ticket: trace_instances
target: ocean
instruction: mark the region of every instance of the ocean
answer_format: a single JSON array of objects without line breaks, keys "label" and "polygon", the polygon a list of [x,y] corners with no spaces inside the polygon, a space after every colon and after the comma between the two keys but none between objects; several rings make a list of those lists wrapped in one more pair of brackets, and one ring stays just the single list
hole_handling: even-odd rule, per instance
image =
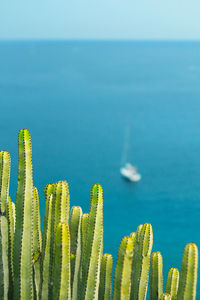
[{"label": "ocean", "polygon": [[[44,215],[44,198],[43,191],[45,184],[65,179],[69,183],[71,206],[80,205],[84,212],[88,212],[90,203],[90,189],[93,184],[99,182],[104,188],[104,252],[112,253],[116,262],[118,248],[122,237],[136,230],[138,225],[149,222],[153,225],[154,239],[153,251],[160,251],[163,256],[165,280],[170,267],[180,267],[184,246],[191,241],[200,245],[200,42],[184,42],[78,41],[0,41],[0,149],[10,151],[12,161],[10,195],[14,202],[16,194],[18,153],[17,139],[18,131],[26,126],[32,134],[34,184],[39,190],[42,220]],[[124,146],[128,143],[125,159],[137,166],[143,180],[135,184],[125,181],[121,176],[119,171],[124,157]],[[125,135],[128,127],[129,133],[128,142]],[[199,284],[197,300],[200,295]]]}]

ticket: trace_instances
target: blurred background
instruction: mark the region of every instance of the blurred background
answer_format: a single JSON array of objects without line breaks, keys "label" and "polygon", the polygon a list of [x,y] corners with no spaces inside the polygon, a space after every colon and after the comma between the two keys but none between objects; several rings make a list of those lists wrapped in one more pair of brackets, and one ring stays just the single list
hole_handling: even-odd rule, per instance
[{"label": "blurred background", "polygon": [[[17,142],[18,131],[25,127],[31,131],[33,147],[34,185],[39,189],[42,220],[44,215],[44,199],[43,190],[46,183],[67,180],[69,184],[72,205],[80,205],[86,213],[89,209],[91,185],[97,182],[102,184],[104,191],[104,252],[112,253],[116,260],[118,247],[122,237],[136,230],[138,225],[147,222],[152,223],[154,231],[154,251],[161,251],[164,261],[165,281],[169,267],[180,267],[183,249],[186,243],[193,242],[200,245],[200,63],[200,21],[199,17],[200,1],[172,1],[162,2],[157,0],[131,1],[93,1],[89,0],[73,2],[59,0],[55,1],[49,0],[29,2],[21,0],[11,4],[11,1],[1,2],[0,8],[0,149],[10,151],[12,161],[10,194],[14,202],[16,196],[18,155]],[[125,180],[120,173],[120,169],[127,161],[137,167],[142,179],[136,183]]]}]

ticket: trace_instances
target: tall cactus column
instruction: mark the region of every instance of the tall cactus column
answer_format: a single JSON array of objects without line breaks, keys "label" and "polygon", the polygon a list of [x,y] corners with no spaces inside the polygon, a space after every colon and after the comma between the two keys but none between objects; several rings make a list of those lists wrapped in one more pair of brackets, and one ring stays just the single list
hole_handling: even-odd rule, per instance
[{"label": "tall cactus column", "polygon": [[98,184],[94,184],[91,190],[91,205],[89,214],[88,225],[86,235],[86,241],[82,244],[84,245],[82,261],[82,270],[81,276],[82,274],[80,289],[80,295],[79,299],[84,300],[98,300],[98,293],[100,277],[100,267],[102,250],[103,236],[103,192],[102,187]]},{"label": "tall cactus column", "polygon": [[33,281],[32,270],[33,248],[32,226],[33,212],[33,190],[32,167],[32,160],[31,137],[29,131],[26,129],[22,129],[19,133],[19,157],[18,180],[16,202],[16,228],[14,238],[14,255],[13,259],[14,271],[14,299],[26,300],[29,299],[29,300],[33,299]]},{"label": "tall cactus column", "polygon": [[8,250],[8,221],[6,215],[6,210],[8,199],[8,195],[10,175],[10,156],[8,152],[6,151],[1,151],[0,154],[0,299],[4,299],[4,300],[8,299],[9,277],[9,273]]}]

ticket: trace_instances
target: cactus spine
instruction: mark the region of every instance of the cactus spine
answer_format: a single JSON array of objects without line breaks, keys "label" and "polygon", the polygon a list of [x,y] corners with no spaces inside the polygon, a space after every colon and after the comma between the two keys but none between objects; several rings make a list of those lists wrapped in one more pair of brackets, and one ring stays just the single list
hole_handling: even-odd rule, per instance
[{"label": "cactus spine", "polygon": [[18,180],[17,190],[16,205],[16,228],[14,238],[14,245],[15,245],[13,253],[14,275],[14,298],[24,300],[33,299],[33,284],[32,271],[33,249],[32,223],[33,219],[32,213],[33,207],[33,191],[32,168],[31,138],[28,129],[22,129],[19,133],[19,157]]},{"label": "cactus spine", "polygon": [[80,276],[80,272],[81,252],[81,229],[82,209],[79,207],[75,206],[71,208],[70,221],[70,235],[71,255],[71,296],[72,300],[76,300],[77,299],[78,291],[78,283]]},{"label": "cactus spine", "polygon": [[99,294],[99,300],[110,300],[111,294],[111,289],[112,273],[113,259],[111,254],[104,253],[101,263],[100,277]]},{"label": "cactus spine", "polygon": [[53,279],[53,300],[70,300],[71,298],[70,274],[70,239],[69,228],[67,224],[65,223],[58,223],[55,238],[55,254],[54,258]]},{"label": "cactus spine", "polygon": [[133,259],[132,270],[132,278],[131,291],[131,295],[130,299],[137,300],[142,300],[146,298],[147,289],[149,272],[150,259],[153,242],[153,233],[151,224],[147,223],[141,226],[139,226],[136,234],[136,238],[135,242]]},{"label": "cactus spine", "polygon": [[[11,266],[12,262],[8,260],[8,230],[9,232],[8,225],[8,220],[6,216],[6,211],[8,200],[9,187],[10,175],[10,156],[8,152],[6,151],[1,151],[0,154],[0,298],[5,300],[8,299],[9,279],[9,263]],[[9,254],[9,255],[11,259],[10,252]]]},{"label": "cactus spine", "polygon": [[85,246],[83,250],[81,276],[80,296],[79,299],[88,300],[98,300],[98,292],[100,276],[100,263],[102,247],[103,239],[103,192],[102,187],[98,184],[94,184],[91,190],[91,203],[89,215],[88,219],[88,223],[86,237]]},{"label": "cactus spine", "polygon": [[167,279],[166,289],[166,293],[170,294],[172,299],[172,300],[176,300],[178,288],[179,282],[179,273],[178,269],[174,268],[171,268],[169,271]]},{"label": "cactus spine", "polygon": [[130,300],[131,282],[132,263],[133,257],[134,240],[130,237],[125,236],[122,240],[119,248],[117,262],[115,270],[114,284],[113,293],[113,300],[119,300],[121,299],[126,300]]},{"label": "cactus spine", "polygon": [[177,300],[194,300],[196,297],[196,289],[197,279],[198,259],[198,250],[197,246],[193,243],[189,243],[191,244],[187,244],[184,250],[183,254],[181,270],[180,277],[180,281],[178,291]]},{"label": "cactus spine", "polygon": [[161,296],[163,293],[163,263],[162,256],[160,252],[153,252],[151,256],[151,264],[150,283],[150,299],[153,300],[159,300]]}]

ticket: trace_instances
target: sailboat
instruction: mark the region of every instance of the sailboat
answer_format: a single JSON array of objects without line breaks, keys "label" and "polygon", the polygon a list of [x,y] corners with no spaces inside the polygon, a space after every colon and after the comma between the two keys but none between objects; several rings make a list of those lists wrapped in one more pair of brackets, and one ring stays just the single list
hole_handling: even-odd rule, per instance
[{"label": "sailboat", "polygon": [[[130,162],[126,162],[124,166],[120,168],[120,172],[123,177],[128,180],[132,182],[137,182],[141,180],[141,174],[139,174],[137,168],[130,163]],[[127,161],[127,156],[129,145],[129,139],[130,131],[130,127],[127,127],[126,130],[125,140],[124,149],[124,153],[122,161],[123,163],[126,161]]]}]

